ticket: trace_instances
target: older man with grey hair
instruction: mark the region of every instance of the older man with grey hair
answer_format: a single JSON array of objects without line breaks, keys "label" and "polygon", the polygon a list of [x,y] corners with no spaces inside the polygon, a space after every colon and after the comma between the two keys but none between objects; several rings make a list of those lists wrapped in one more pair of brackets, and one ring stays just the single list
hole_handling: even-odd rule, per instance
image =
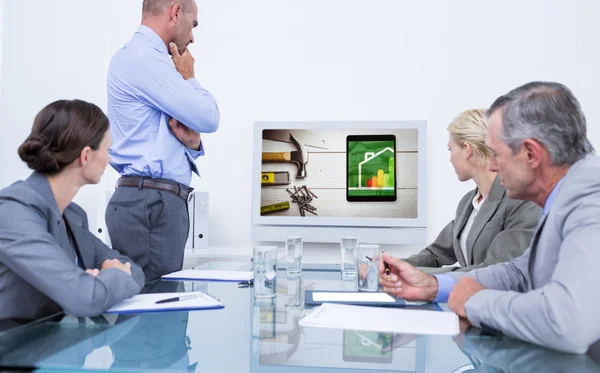
[{"label": "older man with grey hair", "polygon": [[[466,274],[428,276],[407,263],[384,254],[380,266],[380,282],[387,293],[410,300],[448,301],[450,309],[476,326],[486,328],[557,350],[575,353],[585,353],[591,345],[600,340],[600,324],[597,314],[600,301],[593,293],[597,277],[597,267],[600,262],[600,252],[597,241],[600,237],[600,158],[593,155],[594,150],[586,136],[586,120],[578,102],[569,89],[559,83],[533,82],[515,89],[497,99],[488,110],[488,136],[486,142],[492,153],[490,169],[498,172],[510,198],[534,201],[543,208],[538,225],[530,246],[523,255],[510,262],[495,265]],[[392,272],[389,278],[384,271],[384,261],[388,264]]]},{"label": "older man with grey hair", "polygon": [[109,66],[108,83],[108,114],[113,142],[110,152],[112,167],[122,175],[106,210],[106,222],[113,248],[126,254],[143,268],[148,282],[182,268],[185,245],[189,230],[188,198],[191,191],[192,172],[199,174],[194,160],[205,153],[200,135],[218,130],[220,116],[215,99],[195,78],[194,60],[187,46],[194,42],[193,30],[198,24],[198,9],[195,0],[143,0],[142,23],[129,42],[115,53]]}]

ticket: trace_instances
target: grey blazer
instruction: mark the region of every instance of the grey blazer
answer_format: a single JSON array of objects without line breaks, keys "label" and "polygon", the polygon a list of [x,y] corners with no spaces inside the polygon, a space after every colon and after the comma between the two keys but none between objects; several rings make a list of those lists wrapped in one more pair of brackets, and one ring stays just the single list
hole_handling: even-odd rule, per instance
[{"label": "grey blazer", "polygon": [[[575,353],[585,353],[592,344],[600,339],[600,298],[598,294],[598,265],[600,258],[600,157],[589,156],[572,165],[563,179],[549,213],[540,220],[530,246],[523,255],[509,262],[474,271],[468,274],[488,289],[478,292],[468,300],[465,306],[468,319],[474,326],[492,328],[514,337],[558,350]],[[463,274],[452,274],[457,280]]]},{"label": "grey blazer", "polygon": [[113,305],[139,292],[144,284],[144,275],[141,269],[127,258],[106,246],[89,231],[86,213],[78,205],[71,203],[64,212],[64,218],[70,227],[79,250],[83,266],[87,269],[100,268],[105,260],[114,258],[131,263],[131,275],[114,268],[102,270],[99,276],[94,277],[84,272],[76,263],[63,220],[46,177],[34,172],[26,181],[18,181],[0,192],[0,319],[35,319],[62,311],[75,316],[94,316],[100,314]]},{"label": "grey blazer", "polygon": [[[466,259],[460,247],[459,237],[473,210],[472,202],[477,193],[477,189],[470,191],[463,197],[458,205],[455,218],[441,232],[433,243],[417,254],[405,260],[416,267],[433,267],[437,269],[425,268],[427,273],[440,273],[457,270],[462,271],[468,271],[478,268],[482,268],[493,264],[508,261],[522,254],[529,245],[539,217],[541,209],[532,202],[513,200],[507,197],[506,192],[500,182],[500,178],[496,177],[487,197],[474,221],[466,241],[467,251]],[[455,267],[437,268],[458,262],[462,267]]]}]

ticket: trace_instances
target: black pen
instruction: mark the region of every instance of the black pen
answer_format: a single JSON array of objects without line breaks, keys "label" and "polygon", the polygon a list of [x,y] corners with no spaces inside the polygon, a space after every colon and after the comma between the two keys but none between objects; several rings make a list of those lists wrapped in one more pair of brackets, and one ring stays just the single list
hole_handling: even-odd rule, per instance
[{"label": "black pen", "polygon": [[[382,259],[384,263],[385,272],[387,277],[388,282],[390,279],[390,269],[388,263],[382,258]],[[383,256],[384,251],[383,253],[382,251],[382,256]]]},{"label": "black pen", "polygon": [[251,280],[240,282],[238,283],[238,287],[245,286],[243,287],[248,287],[252,285],[253,285],[254,280],[253,279]]},{"label": "black pen", "polygon": [[[384,261],[384,266],[386,275],[388,280],[390,279],[390,269],[388,263]],[[365,256],[368,260],[372,261],[373,259],[370,257],[369,256]]]},{"label": "black pen", "polygon": [[155,304],[160,304],[173,302],[182,301],[188,300],[196,298],[200,296],[200,294],[194,294],[190,295],[186,295],[178,297],[171,298],[160,300],[155,302]]}]

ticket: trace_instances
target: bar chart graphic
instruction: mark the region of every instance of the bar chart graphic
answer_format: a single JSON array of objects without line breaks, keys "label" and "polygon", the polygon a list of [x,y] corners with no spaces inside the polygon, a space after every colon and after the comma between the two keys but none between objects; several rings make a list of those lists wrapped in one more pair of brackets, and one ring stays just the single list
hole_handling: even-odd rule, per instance
[{"label": "bar chart graphic", "polygon": [[[394,152],[392,148],[387,147],[376,154],[369,152],[365,154],[365,160],[359,163],[358,168],[358,182],[356,187],[350,187],[355,189],[378,190],[394,190],[394,174],[395,170],[394,163]],[[387,173],[382,169],[377,169],[381,162],[372,162],[372,166],[367,164],[381,155],[386,152],[390,152],[387,158]]]}]

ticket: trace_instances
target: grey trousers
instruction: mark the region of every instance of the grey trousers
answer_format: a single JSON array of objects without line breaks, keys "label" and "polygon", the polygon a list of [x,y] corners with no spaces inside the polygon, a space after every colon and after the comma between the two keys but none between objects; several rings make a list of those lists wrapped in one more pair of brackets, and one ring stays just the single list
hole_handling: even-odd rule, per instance
[{"label": "grey trousers", "polygon": [[146,283],[155,280],[166,274],[182,269],[185,245],[187,240],[189,229],[188,206],[185,200],[171,192],[152,189],[141,189],[134,187],[118,187],[113,195],[106,209],[105,218],[108,231],[113,248],[130,258],[142,268],[146,277]]}]

